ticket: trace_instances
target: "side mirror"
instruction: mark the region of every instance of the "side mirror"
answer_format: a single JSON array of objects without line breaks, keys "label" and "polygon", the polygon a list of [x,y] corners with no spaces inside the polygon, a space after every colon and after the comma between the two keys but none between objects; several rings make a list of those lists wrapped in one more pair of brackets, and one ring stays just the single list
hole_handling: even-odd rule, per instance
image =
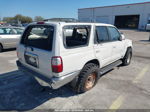
[{"label": "side mirror", "polygon": [[125,40],[125,37],[122,33],[119,39],[120,41]]}]

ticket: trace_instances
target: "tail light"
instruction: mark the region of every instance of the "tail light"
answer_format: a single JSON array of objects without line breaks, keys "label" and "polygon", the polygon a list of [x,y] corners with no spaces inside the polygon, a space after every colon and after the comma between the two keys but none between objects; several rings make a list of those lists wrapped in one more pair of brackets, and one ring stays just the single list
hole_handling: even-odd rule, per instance
[{"label": "tail light", "polygon": [[37,24],[45,24],[45,22],[44,21],[41,21],[37,22]]},{"label": "tail light", "polygon": [[63,62],[61,57],[59,56],[54,56],[53,58],[52,56],[51,64],[52,68],[52,72],[57,73],[59,73],[63,71]]}]

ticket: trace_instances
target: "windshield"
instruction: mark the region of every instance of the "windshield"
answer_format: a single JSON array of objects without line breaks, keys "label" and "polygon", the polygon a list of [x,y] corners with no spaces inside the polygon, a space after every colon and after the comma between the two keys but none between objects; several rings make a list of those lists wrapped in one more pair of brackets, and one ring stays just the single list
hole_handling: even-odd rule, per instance
[{"label": "windshield", "polygon": [[30,46],[41,49],[46,50],[52,50],[52,44],[53,38],[54,28],[53,26],[43,25],[35,25],[37,26],[33,25],[35,26],[29,26],[24,33],[21,41],[21,44],[26,44],[24,45]]}]

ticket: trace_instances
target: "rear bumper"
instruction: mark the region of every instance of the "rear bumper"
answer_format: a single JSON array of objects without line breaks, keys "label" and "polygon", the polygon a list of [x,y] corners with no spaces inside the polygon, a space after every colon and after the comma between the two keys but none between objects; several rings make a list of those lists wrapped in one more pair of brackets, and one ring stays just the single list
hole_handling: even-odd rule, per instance
[{"label": "rear bumper", "polygon": [[19,71],[20,70],[26,73],[27,74],[31,75],[31,76],[35,77],[35,78],[41,85],[45,86],[49,86],[54,89],[57,89],[66,84],[70,82],[77,76],[78,76],[78,75],[80,71],[76,71],[61,77],[56,77],[48,78],[43,75],[32,70],[28,68],[18,61],[16,61]]}]

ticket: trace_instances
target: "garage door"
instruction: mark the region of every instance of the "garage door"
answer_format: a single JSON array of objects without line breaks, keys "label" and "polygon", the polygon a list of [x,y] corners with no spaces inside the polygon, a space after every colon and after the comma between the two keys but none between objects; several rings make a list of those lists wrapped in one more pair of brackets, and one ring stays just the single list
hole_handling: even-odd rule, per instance
[{"label": "garage door", "polygon": [[116,16],[115,19],[115,26],[119,28],[125,28],[134,29],[138,29],[139,23],[139,21],[140,15],[126,15],[124,16]]},{"label": "garage door", "polygon": [[103,23],[109,23],[109,17],[107,16],[97,16],[96,18],[96,22]]}]

